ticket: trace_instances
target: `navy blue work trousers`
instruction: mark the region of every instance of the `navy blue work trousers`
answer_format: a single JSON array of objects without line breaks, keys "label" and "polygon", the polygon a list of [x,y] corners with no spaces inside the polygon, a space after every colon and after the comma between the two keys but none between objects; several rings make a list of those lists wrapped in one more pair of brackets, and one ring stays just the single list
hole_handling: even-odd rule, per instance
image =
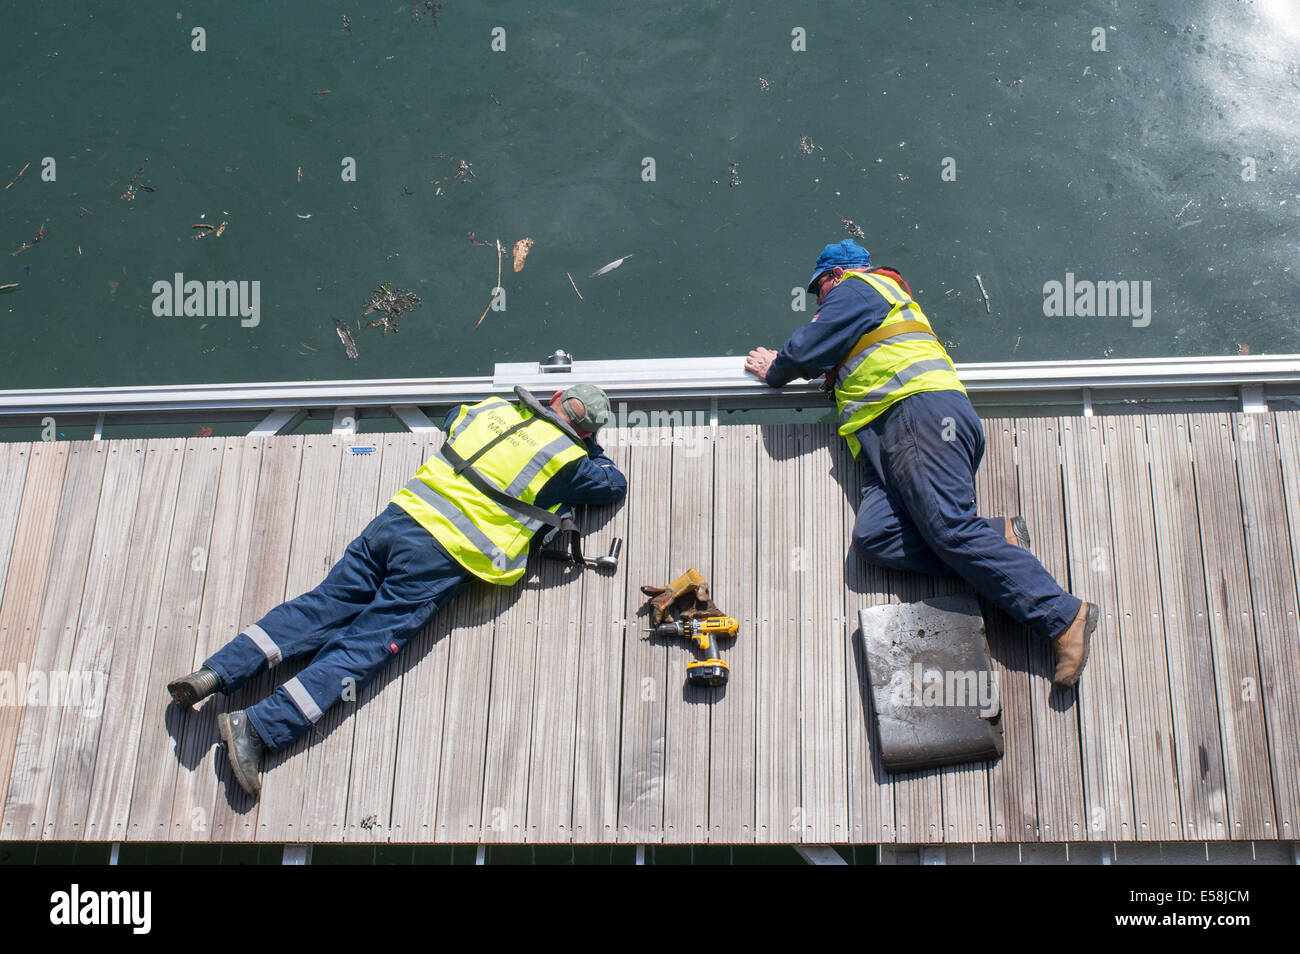
[{"label": "navy blue work trousers", "polygon": [[1082,601],[1062,589],[1032,553],[1005,541],[1005,518],[984,519],[976,513],[974,479],[985,450],[983,428],[966,395],[959,391],[918,392],[901,400],[855,434],[861,443],[862,496],[853,533],[854,548],[867,562],[891,569],[937,575],[957,573],[982,595],[1041,638],[1052,639],[1076,617]]},{"label": "navy blue work trousers", "polygon": [[343,698],[356,699],[356,691],[388,664],[429,619],[472,579],[472,575],[451,557],[424,528],[398,506],[390,503],[349,546],[319,587],[278,606],[203,663],[220,676],[227,694],[279,662],[315,654],[309,664],[295,677],[276,689],[270,696],[245,710],[251,722],[271,750],[281,749],[306,732],[328,709]]}]

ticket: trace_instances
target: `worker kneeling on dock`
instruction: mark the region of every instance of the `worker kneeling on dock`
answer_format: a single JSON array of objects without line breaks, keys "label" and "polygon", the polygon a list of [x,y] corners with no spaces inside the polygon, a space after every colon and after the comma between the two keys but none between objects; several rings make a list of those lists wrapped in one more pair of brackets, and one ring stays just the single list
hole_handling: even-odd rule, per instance
[{"label": "worker kneeling on dock", "polygon": [[259,794],[259,763],[265,750],[281,750],[306,732],[349,689],[357,688],[386,666],[427,621],[473,578],[508,586],[524,577],[531,538],[545,526],[577,534],[563,505],[617,503],[626,493],[626,480],[592,437],[609,416],[609,400],[599,387],[581,383],[553,396],[548,409],[519,387],[519,407],[497,397],[452,410],[446,419],[447,440],[355,541],[318,587],[272,610],[205,661],[201,669],[167,685],[174,702],[185,708],[216,692],[231,693],[262,672],[286,660],[316,654],[307,667],[265,699],[246,709],[218,715],[218,728],[237,781],[251,796]]},{"label": "worker kneeling on dock", "polygon": [[854,546],[866,561],[891,569],[941,575],[955,571],[985,597],[1054,646],[1056,684],[1074,686],[1085,664],[1100,610],[1063,590],[1030,551],[1029,531],[1022,517],[984,519],[975,510],[974,477],[985,449],[984,432],[951,361],[899,272],[872,264],[868,251],[850,239],[824,247],[807,288],[817,294],[819,311],[777,352],[761,347],[750,352],[744,367],[772,387],[781,387],[797,377],[825,376],[837,402],[839,431],[862,466],[863,490],[853,535]]}]

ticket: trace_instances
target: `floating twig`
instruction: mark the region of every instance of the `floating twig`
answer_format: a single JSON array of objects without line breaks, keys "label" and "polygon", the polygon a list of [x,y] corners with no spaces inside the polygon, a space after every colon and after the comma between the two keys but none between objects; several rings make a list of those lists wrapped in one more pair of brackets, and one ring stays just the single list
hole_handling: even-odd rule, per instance
[{"label": "floating twig", "polygon": [[18,249],[10,254],[15,256],[28,249],[32,248],[49,235],[50,229],[43,224],[29,241],[24,242]]},{"label": "floating twig", "polygon": [[15,283],[8,283],[0,285],[0,292],[10,291],[19,287],[20,283],[13,282]]},{"label": "floating twig", "polygon": [[298,166],[296,175],[297,179],[297,183],[300,184],[302,180],[302,167]]},{"label": "floating twig", "polygon": [[566,276],[569,278],[571,285],[576,293],[580,300],[583,300],[583,296],[581,296],[580,292],[570,274],[566,271]]},{"label": "floating twig", "polygon": [[1175,216],[1176,219],[1181,217],[1192,205],[1194,200],[1189,199],[1187,203],[1180,210]]},{"label": "floating twig", "polygon": [[303,342],[299,341],[300,346],[307,349],[312,352],[317,352],[319,349],[316,348]]},{"label": "floating twig", "polygon": [[87,215],[94,215],[91,211],[83,206],[78,206],[79,212],[79,218],[83,218]]},{"label": "floating twig", "polygon": [[502,256],[504,251],[498,239],[495,243],[497,254],[497,278],[492,297],[484,311],[476,323],[475,328],[479,326],[486,316],[496,298],[496,289],[500,287],[501,266]]},{"label": "floating twig", "polygon": [[9,183],[5,186],[5,190],[7,190],[20,179],[30,165],[28,161]]},{"label": "floating twig", "polygon": [[594,272],[589,277],[593,278],[607,273],[621,266],[622,264],[633,256],[630,254],[611,262]]},{"label": "floating twig", "polygon": [[976,274],[975,276],[984,302],[986,306],[986,312],[991,313],[990,299],[984,286],[980,275]]},{"label": "floating twig", "polygon": [[332,94],[334,91],[331,89],[325,89],[321,90],[313,91],[313,95],[321,96],[326,95]]},{"label": "floating twig", "polygon": [[348,358],[355,360],[358,356],[357,349],[350,330],[346,324],[339,319],[335,318],[336,331]]}]

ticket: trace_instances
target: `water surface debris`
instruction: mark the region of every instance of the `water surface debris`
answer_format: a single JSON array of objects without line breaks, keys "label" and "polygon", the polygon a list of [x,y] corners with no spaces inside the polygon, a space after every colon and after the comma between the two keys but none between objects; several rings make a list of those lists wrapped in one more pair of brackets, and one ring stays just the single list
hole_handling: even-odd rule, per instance
[{"label": "water surface debris", "polygon": [[7,190],[20,179],[25,172],[30,167],[30,162],[27,162],[22,168],[5,187],[5,190]]},{"label": "water surface debris", "polygon": [[772,84],[767,80],[763,77],[761,75],[758,79],[760,91],[766,92],[770,88]]},{"label": "water surface debris", "polygon": [[594,272],[589,277],[593,278],[607,273],[621,266],[622,264],[633,256],[630,254],[611,262]]},{"label": "water surface debris", "polygon": [[[486,316],[496,298],[496,289],[500,288],[501,263],[504,250],[499,241],[495,239],[494,243],[497,253],[497,276],[496,283],[493,288],[493,295],[484,311],[476,323],[475,328],[479,326]],[[473,233],[470,233],[471,240],[473,240]]]},{"label": "water surface debris", "polygon": [[807,156],[812,154],[815,148],[815,143],[811,138],[805,135],[801,135],[799,141],[799,151],[801,155]]},{"label": "water surface debris", "polygon": [[350,330],[346,324],[339,319],[335,318],[336,331],[348,358],[355,360],[358,356],[357,349]]},{"label": "water surface debris", "polygon": [[1193,204],[1194,200],[1189,199],[1186,203],[1175,216],[1176,219],[1181,217]]},{"label": "water surface debris", "polygon": [[215,227],[211,225],[203,223],[191,224],[191,230],[197,230],[197,233],[191,237],[195,240],[203,238],[209,233],[215,231]]},{"label": "water surface debris", "polygon": [[342,28],[350,37],[351,33],[351,25],[347,15],[343,14],[341,18],[342,20]]},{"label": "water surface debris", "polygon": [[412,311],[421,304],[420,298],[411,291],[394,292],[388,283],[382,283],[372,291],[371,296],[364,307],[362,316],[378,311],[381,316],[368,322],[363,327],[382,327],[384,338],[390,329],[396,334],[398,330],[398,319],[407,312]]},{"label": "water surface debris", "polygon": [[435,3],[428,0],[423,0],[423,2],[417,3],[411,12],[411,20],[418,23],[426,14],[430,16],[435,27],[438,27],[437,17],[443,7],[443,3]]},{"label": "water surface debris", "polygon": [[856,223],[849,219],[842,216],[839,216],[841,222],[849,234],[859,241],[865,241],[865,232]]},{"label": "water surface debris", "polygon": [[581,296],[580,292],[570,274],[566,271],[566,277],[568,277],[572,287],[580,300],[583,300],[583,296]]},{"label": "water surface debris", "polygon": [[526,258],[535,242],[530,238],[526,237],[517,241],[513,247],[513,271],[520,272],[524,266]]},{"label": "water surface debris", "polygon": [[129,201],[133,201],[137,191],[145,191],[151,193],[155,191],[152,187],[141,184],[137,184],[137,180],[141,179],[146,165],[149,161],[147,156],[129,181],[125,191],[119,198]]},{"label": "water surface debris", "polygon": [[738,174],[738,163],[728,160],[729,170],[729,186],[733,188],[739,186],[742,182]]},{"label": "water surface debris", "polygon": [[29,241],[25,241],[18,249],[10,254],[15,256],[28,249],[32,248],[49,235],[50,229],[44,224],[39,227],[37,231]]},{"label": "water surface debris", "polygon": [[980,275],[976,273],[975,277],[981,293],[981,295],[986,306],[986,313],[991,313],[990,299],[984,286]]},{"label": "water surface debris", "polygon": [[302,167],[298,165],[297,170],[297,183],[301,184],[302,178]]}]

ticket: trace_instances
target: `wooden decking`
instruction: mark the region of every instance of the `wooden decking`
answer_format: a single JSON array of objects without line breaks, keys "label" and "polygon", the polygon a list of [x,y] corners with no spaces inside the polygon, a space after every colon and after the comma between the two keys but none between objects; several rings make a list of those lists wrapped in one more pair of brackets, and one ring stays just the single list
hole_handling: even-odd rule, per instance
[{"label": "wooden decking", "polygon": [[[1025,513],[1040,560],[1073,591],[1103,605],[1099,636],[1078,693],[1051,689],[1049,648],[986,607],[1004,709],[1007,754],[998,763],[888,776],[876,760],[863,657],[855,632],[858,607],[952,591],[964,583],[882,573],[845,557],[857,485],[847,451],[826,425],[610,430],[603,438],[631,481],[625,505],[593,516],[588,551],[604,552],[614,534],[627,540],[616,577],[540,564],[523,587],[473,587],[433,622],[376,682],[326,714],[312,737],[267,761],[260,804],[238,792],[216,743],[215,712],[261,699],[293,666],[185,715],[168,705],[164,687],[279,602],[310,588],[437,443],[411,434],[45,443],[0,445],[0,776],[3,839],[344,842],[946,842],[1296,838],[1300,797],[1297,572],[1300,544],[1300,413],[985,420],[988,450],[978,486],[982,513]],[[712,582],[717,603],[742,622],[726,692],[686,690],[687,647],[643,641],[639,583],[663,583],[693,564]],[[104,704],[56,706],[25,696],[27,673],[106,673]],[[371,455],[351,454],[351,444],[375,444]]]}]

